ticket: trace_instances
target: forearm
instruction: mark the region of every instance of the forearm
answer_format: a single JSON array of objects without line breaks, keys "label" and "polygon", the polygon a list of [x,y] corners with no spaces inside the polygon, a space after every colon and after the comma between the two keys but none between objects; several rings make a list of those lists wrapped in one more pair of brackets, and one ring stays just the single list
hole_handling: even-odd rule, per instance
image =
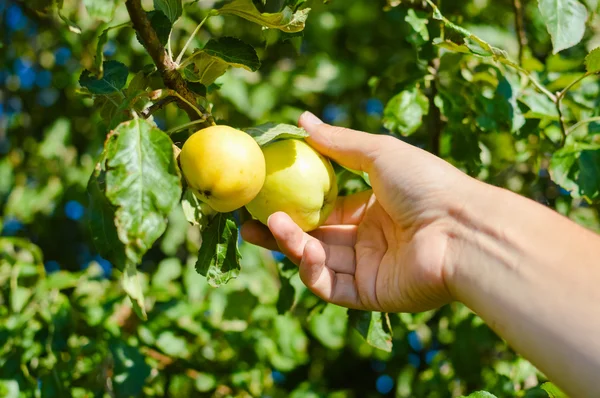
[{"label": "forearm", "polygon": [[453,263],[449,269],[448,284],[455,298],[469,307],[479,315],[516,350],[530,360],[551,379],[574,397],[600,396],[600,384],[597,379],[600,374],[600,237],[541,205],[504,190],[476,182],[467,202],[453,213],[456,227],[452,233],[449,246]]}]

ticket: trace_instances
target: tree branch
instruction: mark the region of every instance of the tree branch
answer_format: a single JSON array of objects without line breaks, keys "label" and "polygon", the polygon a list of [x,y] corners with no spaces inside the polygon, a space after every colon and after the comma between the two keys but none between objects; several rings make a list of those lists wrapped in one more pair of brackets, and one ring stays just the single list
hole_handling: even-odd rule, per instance
[{"label": "tree branch", "polygon": [[165,106],[172,102],[176,102],[177,98],[170,96],[169,96],[158,101],[148,108],[141,112],[141,116],[146,119],[152,115],[154,113]]},{"label": "tree branch", "polygon": [[561,148],[565,143],[568,135],[571,130],[566,128],[566,121],[562,111],[562,101],[570,89],[587,77],[594,74],[588,72],[576,79],[561,91],[557,93],[555,102],[557,110],[559,117],[559,122],[561,130],[562,137],[561,138]]},{"label": "tree branch", "polygon": [[[184,99],[178,101],[178,106],[186,112],[191,120],[198,120],[204,118],[206,126],[214,125],[214,121],[211,114],[197,104],[196,97],[194,93],[188,88],[186,82],[177,70],[177,65],[169,55],[164,47],[160,42],[157,35],[150,22],[141,4],[141,0],[126,0],[125,4],[134,27],[147,51],[152,58],[161,76],[166,87],[178,93]],[[198,112],[189,104],[196,104],[203,114],[201,117]]]},{"label": "tree branch", "polygon": [[433,78],[431,81],[431,86],[428,94],[429,104],[428,130],[429,130],[431,151],[435,156],[440,156],[441,148],[441,134],[444,127],[444,123],[440,110],[435,103],[435,98],[438,94],[437,82],[440,63],[440,58],[436,58],[430,62],[430,68],[433,74]]},{"label": "tree branch", "polygon": [[523,65],[525,56],[525,50],[528,45],[528,41],[526,33],[524,26],[524,18],[523,9],[522,5],[521,0],[513,0],[513,5],[515,16],[515,24],[519,46],[519,61],[521,65]]}]

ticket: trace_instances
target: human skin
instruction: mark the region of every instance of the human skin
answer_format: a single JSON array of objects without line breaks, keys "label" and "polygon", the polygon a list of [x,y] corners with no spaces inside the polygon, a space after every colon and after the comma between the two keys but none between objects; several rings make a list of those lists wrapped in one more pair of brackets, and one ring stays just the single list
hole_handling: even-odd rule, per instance
[{"label": "human skin", "polygon": [[246,241],[283,253],[298,266],[301,279],[307,287],[324,300],[348,308],[387,312],[418,312],[437,308],[453,301],[462,302],[476,313],[518,352],[528,359],[569,395],[575,397],[600,396],[600,285],[600,237],[544,206],[509,191],[486,184],[470,177],[441,159],[392,137],[376,135],[326,125],[309,112],[300,117],[300,124],[311,135],[307,140],[315,149],[343,166],[369,173],[373,190],[338,198],[334,212],[324,226],[307,235],[285,213],[275,213],[268,219],[268,227],[254,221],[243,224],[242,235]]}]

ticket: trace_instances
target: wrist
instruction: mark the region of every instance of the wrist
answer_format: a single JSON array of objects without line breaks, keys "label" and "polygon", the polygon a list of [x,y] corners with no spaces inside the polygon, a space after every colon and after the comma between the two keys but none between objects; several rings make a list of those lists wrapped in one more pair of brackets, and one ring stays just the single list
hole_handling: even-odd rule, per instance
[{"label": "wrist", "polygon": [[474,179],[470,179],[465,185],[461,197],[457,199],[448,213],[450,218],[446,259],[443,270],[444,281],[452,299],[468,305],[469,297],[469,288],[480,282],[480,275],[493,272],[493,268],[500,267],[509,269],[518,263],[520,254],[518,248],[511,244],[508,234],[511,212],[516,212],[516,204],[510,202],[517,196],[505,190],[484,183]]}]

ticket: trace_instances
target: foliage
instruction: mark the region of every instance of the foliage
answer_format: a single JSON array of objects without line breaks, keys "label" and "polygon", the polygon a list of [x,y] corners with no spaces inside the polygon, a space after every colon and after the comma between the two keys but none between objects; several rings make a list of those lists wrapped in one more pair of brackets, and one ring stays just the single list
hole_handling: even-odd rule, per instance
[{"label": "foliage", "polygon": [[[252,246],[240,240],[237,228],[247,213],[214,214],[187,191],[177,163],[178,150],[192,131],[215,122],[244,129],[262,145],[282,137],[305,137],[305,131],[292,126],[305,108],[316,112],[327,122],[382,134],[391,134],[430,151],[476,177],[543,203],[587,227],[600,232],[600,142],[598,1],[588,0],[491,1],[349,0],[232,0],[220,1],[8,0],[1,2],[0,85],[0,230],[0,397],[173,396],[370,397],[379,396],[559,397],[564,395],[534,367],[507,347],[477,316],[458,303],[418,315],[352,312],[320,301],[301,284],[295,266],[281,256]],[[342,195],[368,188],[368,177],[337,167]]]}]

